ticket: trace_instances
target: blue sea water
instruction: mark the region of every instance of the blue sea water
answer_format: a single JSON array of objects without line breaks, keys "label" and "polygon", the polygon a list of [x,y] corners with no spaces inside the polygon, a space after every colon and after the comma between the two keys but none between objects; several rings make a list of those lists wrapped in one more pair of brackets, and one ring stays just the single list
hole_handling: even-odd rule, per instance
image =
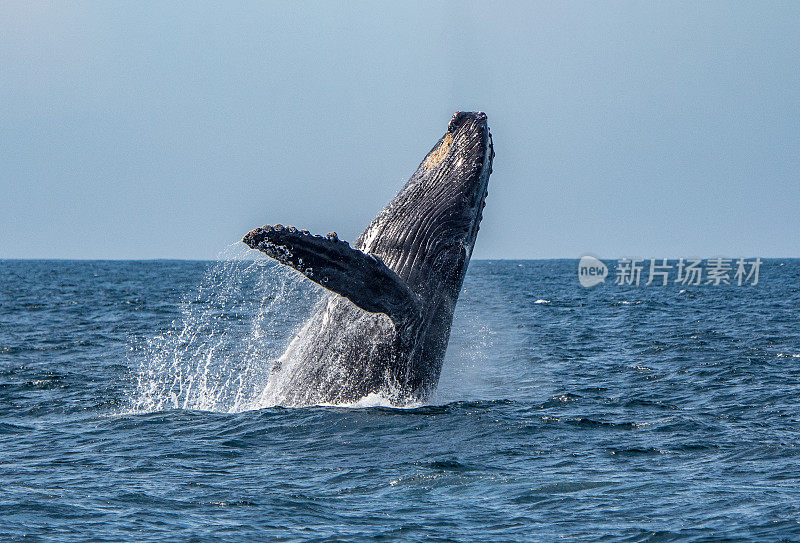
[{"label": "blue sea water", "polygon": [[261,395],[270,365],[321,295],[318,288],[265,260],[212,262],[0,261],[0,540],[23,541],[523,541],[800,541],[800,260],[765,260],[756,286],[618,286],[609,281],[588,291],[577,283],[577,260],[472,262],[458,306],[440,386],[427,404],[397,409],[374,397],[355,405],[297,408],[269,405]]}]

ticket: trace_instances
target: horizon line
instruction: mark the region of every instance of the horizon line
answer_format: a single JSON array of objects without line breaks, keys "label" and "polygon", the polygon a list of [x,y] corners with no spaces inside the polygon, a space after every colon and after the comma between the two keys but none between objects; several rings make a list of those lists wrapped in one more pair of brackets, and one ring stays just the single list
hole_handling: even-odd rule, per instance
[{"label": "horizon line", "polygon": [[[172,258],[62,258],[58,257],[52,258],[22,257],[0,257],[0,262],[137,262],[214,262],[271,260],[266,258]],[[721,258],[734,260],[740,258],[748,259],[759,258],[766,260],[799,260],[800,256],[739,256],[733,257],[716,255],[702,258],[694,256],[668,257],[640,257],[636,256],[608,257],[598,257],[591,254],[600,260],[610,260],[633,259],[647,261],[652,259],[659,260],[665,259],[672,260],[686,259],[695,260],[707,260]],[[520,261],[536,261],[579,260],[584,255],[574,257],[549,257],[527,258],[473,258],[470,262],[507,261],[511,262]]]}]

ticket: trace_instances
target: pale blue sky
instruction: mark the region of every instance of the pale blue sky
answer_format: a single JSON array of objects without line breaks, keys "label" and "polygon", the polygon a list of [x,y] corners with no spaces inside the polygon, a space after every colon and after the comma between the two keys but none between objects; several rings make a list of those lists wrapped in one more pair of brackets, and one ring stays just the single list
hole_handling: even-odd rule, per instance
[{"label": "pale blue sky", "polygon": [[443,132],[453,111],[479,109],[488,113],[497,153],[484,219],[474,254],[478,258],[578,257],[587,252],[604,257],[800,256],[800,2],[519,3],[283,2],[4,2],[0,3],[0,258],[211,258],[252,228],[267,223],[289,224],[353,240],[401,186]]}]

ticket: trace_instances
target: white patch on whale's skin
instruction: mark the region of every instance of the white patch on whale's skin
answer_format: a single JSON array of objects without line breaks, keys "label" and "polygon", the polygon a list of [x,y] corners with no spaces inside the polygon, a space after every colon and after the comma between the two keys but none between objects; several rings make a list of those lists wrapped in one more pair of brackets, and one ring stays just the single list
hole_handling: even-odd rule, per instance
[{"label": "white patch on whale's skin", "polygon": [[386,223],[386,218],[389,213],[389,208],[381,210],[381,212],[372,221],[365,231],[360,237],[358,242],[353,247],[365,253],[370,253],[374,248],[374,244],[383,233]]},{"label": "white patch on whale's skin", "polygon": [[361,250],[366,253],[370,252],[374,243],[380,234],[382,229],[382,225],[378,222],[374,222],[372,226],[368,229],[364,237],[363,246]]}]

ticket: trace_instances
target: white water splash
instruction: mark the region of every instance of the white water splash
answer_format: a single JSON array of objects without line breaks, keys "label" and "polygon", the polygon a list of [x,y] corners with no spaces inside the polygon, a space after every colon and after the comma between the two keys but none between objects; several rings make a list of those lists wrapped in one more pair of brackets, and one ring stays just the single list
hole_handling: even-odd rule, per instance
[{"label": "white water splash", "polygon": [[149,412],[172,408],[226,412],[237,412],[265,407],[258,401],[267,384],[271,365],[282,353],[287,341],[308,316],[313,306],[320,298],[322,290],[293,271],[265,258],[250,260],[242,258],[252,254],[249,249],[234,244],[222,254],[220,261],[210,267],[197,291],[182,301],[182,314],[164,334],[146,340],[142,350],[143,358],[135,375],[135,388],[128,403],[130,412]]},{"label": "white water splash", "polygon": [[430,400],[430,404],[443,404],[466,399],[485,399],[484,396],[474,396],[478,393],[493,389],[493,382],[499,378],[490,371],[492,365],[487,363],[496,352],[495,344],[495,332],[479,314],[465,311],[460,313],[457,308],[449,343],[438,386]]},{"label": "white water splash", "polygon": [[[313,324],[309,318],[317,309],[326,291],[293,270],[262,256],[252,261],[253,252],[236,242],[220,255],[220,260],[210,266],[199,286],[182,301],[181,314],[164,333],[142,341],[135,350],[134,386],[123,412],[141,413],[172,409],[182,409],[232,413],[278,406],[294,406],[285,399],[284,388],[294,384],[282,377],[287,372],[270,372],[303,326]],[[471,339],[461,346],[456,339],[456,357],[463,359],[454,365],[456,387],[444,385],[446,389],[460,398],[463,388],[474,382],[492,346],[488,329],[478,324],[476,317],[465,319],[471,332],[462,335]],[[398,403],[391,390],[381,394],[372,393],[354,402],[334,405],[340,407],[364,408],[377,406],[411,408],[423,405],[418,402]],[[284,369],[303,362],[300,358],[279,360]],[[453,376],[446,370],[444,381],[449,382]],[[436,393],[439,399],[449,395]]]}]

